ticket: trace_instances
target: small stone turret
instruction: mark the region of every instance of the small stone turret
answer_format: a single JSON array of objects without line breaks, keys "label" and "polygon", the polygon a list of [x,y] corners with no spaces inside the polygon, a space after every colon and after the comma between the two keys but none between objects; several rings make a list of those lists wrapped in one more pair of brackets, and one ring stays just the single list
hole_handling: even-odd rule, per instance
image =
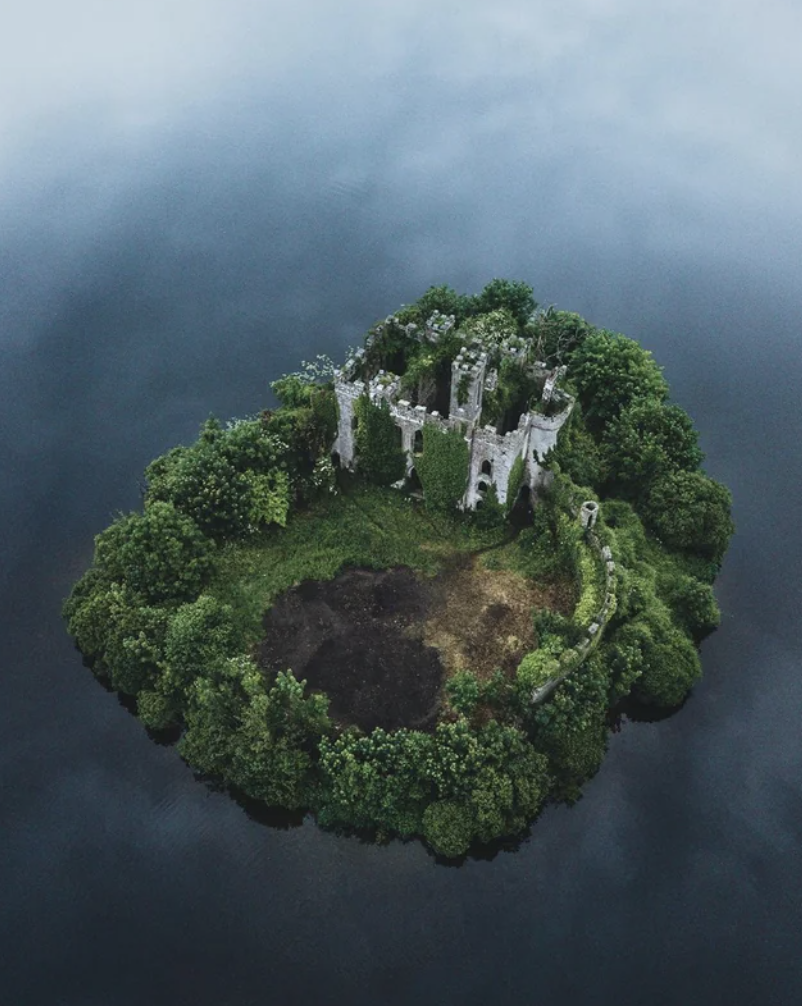
[{"label": "small stone turret", "polygon": [[582,503],[580,511],[580,520],[583,528],[589,530],[593,528],[597,520],[599,509],[599,505],[594,501],[586,501]]}]

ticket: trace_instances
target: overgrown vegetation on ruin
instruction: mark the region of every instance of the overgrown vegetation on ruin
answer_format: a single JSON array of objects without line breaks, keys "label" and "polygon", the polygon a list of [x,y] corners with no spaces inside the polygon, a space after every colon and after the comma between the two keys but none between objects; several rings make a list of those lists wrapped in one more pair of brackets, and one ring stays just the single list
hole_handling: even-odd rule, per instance
[{"label": "overgrown vegetation on ruin", "polygon": [[[733,530],[728,490],[703,473],[696,431],[684,410],[668,402],[668,386],[650,354],[628,338],[593,327],[573,313],[537,309],[528,285],[496,279],[474,298],[437,286],[375,328],[362,367],[402,372],[415,395],[432,396],[434,383],[470,334],[519,340],[527,357],[569,367],[565,385],[578,401],[545,465],[553,476],[524,528],[516,534],[506,519],[525,477],[522,462],[510,470],[511,504],[500,506],[491,485],[482,511],[464,515],[456,509],[468,464],[461,436],[426,426],[418,466],[425,502],[385,487],[403,476],[405,460],[385,410],[365,399],[360,407],[361,476],[337,475],[329,454],[338,423],[330,363],[323,360],[273,384],[282,407],[228,427],[209,419],[195,444],[174,449],[148,466],[143,512],[121,516],[96,539],[95,559],[64,605],[69,630],[95,673],[135,701],[140,720],[152,730],[176,729],[180,753],[197,771],[270,805],[311,809],[324,825],[422,837],[441,856],[461,856],[472,844],[523,833],[547,800],[575,800],[604,757],[612,709],[625,698],[665,708],[681,703],[701,674],[697,645],[720,621],[712,587]],[[273,637],[291,640],[313,594],[319,624],[356,625],[369,634],[373,604],[404,654],[408,646],[440,645],[446,670],[436,719],[420,729],[355,727],[332,712],[326,692],[311,690],[258,649],[271,611]],[[533,393],[520,373],[509,372],[487,400],[496,413],[515,410]],[[454,316],[442,339],[428,348],[409,336],[409,324],[426,325],[431,317]],[[600,501],[594,541],[614,558],[605,565],[576,516],[579,500]],[[335,659],[331,633],[323,625],[318,648],[302,655],[325,681],[326,661]],[[413,570],[402,579],[356,577],[338,592],[344,570]],[[609,601],[611,576],[615,594],[605,626],[581,649],[601,605]],[[392,666],[393,647],[377,645],[378,658],[403,675],[404,661]],[[467,608],[460,611],[456,591],[479,609],[474,627]],[[522,623],[520,598],[531,599],[531,621]],[[539,688],[560,680],[546,698],[532,702]],[[346,648],[337,660],[362,658]],[[309,584],[332,583],[328,594]]]}]

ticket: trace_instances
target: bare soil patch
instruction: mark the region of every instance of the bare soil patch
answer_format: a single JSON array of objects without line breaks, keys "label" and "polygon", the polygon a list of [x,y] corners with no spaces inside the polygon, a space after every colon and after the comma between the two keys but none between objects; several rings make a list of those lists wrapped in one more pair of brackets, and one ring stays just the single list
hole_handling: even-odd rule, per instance
[{"label": "bare soil patch", "polygon": [[468,556],[435,579],[431,606],[423,631],[423,641],[438,650],[448,676],[466,668],[481,678],[488,677],[497,667],[509,675],[514,673],[523,656],[538,645],[533,625],[533,610],[546,608],[571,614],[570,594],[558,585],[541,586],[510,570],[485,568],[480,555]]},{"label": "bare soil patch", "polygon": [[403,726],[424,729],[432,728],[437,716],[443,671],[438,652],[423,643],[421,627],[430,601],[431,584],[406,568],[377,571],[352,568],[329,582],[305,582],[283,594],[264,617],[265,636],[258,649],[258,661],[269,673],[291,668],[298,678],[306,678],[309,689],[323,691],[330,697],[330,713],[337,721],[354,724],[366,730],[379,726],[389,730]]},{"label": "bare soil patch", "polygon": [[256,659],[268,675],[290,668],[298,679],[306,679],[310,690],[327,693],[334,720],[369,730],[375,727],[433,729],[437,719],[444,677],[464,668],[484,678],[498,666],[511,675],[524,654],[536,646],[531,611],[540,606],[562,611],[568,602],[558,588],[542,588],[511,571],[486,569],[479,555],[456,557],[441,574],[430,580],[405,567],[386,570],[349,569],[331,581],[307,581],[285,592],[264,615],[264,636],[257,648]]}]

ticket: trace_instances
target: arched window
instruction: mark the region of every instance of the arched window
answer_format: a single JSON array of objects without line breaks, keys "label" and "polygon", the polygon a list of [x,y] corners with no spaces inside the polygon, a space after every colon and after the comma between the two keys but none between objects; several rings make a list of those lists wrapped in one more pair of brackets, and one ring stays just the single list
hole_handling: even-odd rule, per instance
[{"label": "arched window", "polygon": [[423,433],[421,429],[415,431],[413,447],[413,453],[418,454],[423,453]]},{"label": "arched window", "polygon": [[481,474],[486,475],[489,477],[492,477],[492,463],[487,459],[482,463],[481,470]]},{"label": "arched window", "polygon": [[482,480],[477,484],[477,490],[480,494],[484,495],[489,489],[488,483]]}]

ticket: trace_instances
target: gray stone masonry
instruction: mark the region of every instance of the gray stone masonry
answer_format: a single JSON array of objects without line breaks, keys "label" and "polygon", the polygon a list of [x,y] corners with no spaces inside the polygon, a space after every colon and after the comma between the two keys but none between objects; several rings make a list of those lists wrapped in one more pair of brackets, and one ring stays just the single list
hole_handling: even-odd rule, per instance
[{"label": "gray stone masonry", "polygon": [[[400,397],[400,377],[381,371],[367,383],[354,379],[355,370],[364,357],[364,350],[359,350],[335,376],[335,391],[338,408],[338,432],[331,451],[338,453],[340,466],[353,470],[358,467],[355,439],[356,422],[353,404],[366,391],[373,402],[387,401],[394,421],[401,431],[403,448],[407,458],[407,476],[414,470],[416,453],[420,452],[423,426],[434,423],[442,429],[460,429],[469,447],[469,469],[466,490],[460,505],[462,509],[475,509],[494,484],[500,503],[506,503],[510,472],[517,458],[524,460],[524,484],[531,490],[541,489],[549,483],[550,474],[540,463],[557,441],[557,435],[573,409],[573,399],[554,386],[565,368],[549,374],[543,364],[534,364],[534,371],[544,375],[543,403],[551,402],[559,410],[549,417],[535,410],[523,413],[515,430],[501,435],[493,426],[479,426],[484,391],[496,388],[498,374],[487,369],[488,354],[480,343],[462,347],[452,365],[449,416],[445,417],[420,405],[415,407]],[[433,318],[419,337],[434,341],[453,324],[453,319]],[[523,350],[518,346],[504,344],[501,352],[523,362]]]}]

